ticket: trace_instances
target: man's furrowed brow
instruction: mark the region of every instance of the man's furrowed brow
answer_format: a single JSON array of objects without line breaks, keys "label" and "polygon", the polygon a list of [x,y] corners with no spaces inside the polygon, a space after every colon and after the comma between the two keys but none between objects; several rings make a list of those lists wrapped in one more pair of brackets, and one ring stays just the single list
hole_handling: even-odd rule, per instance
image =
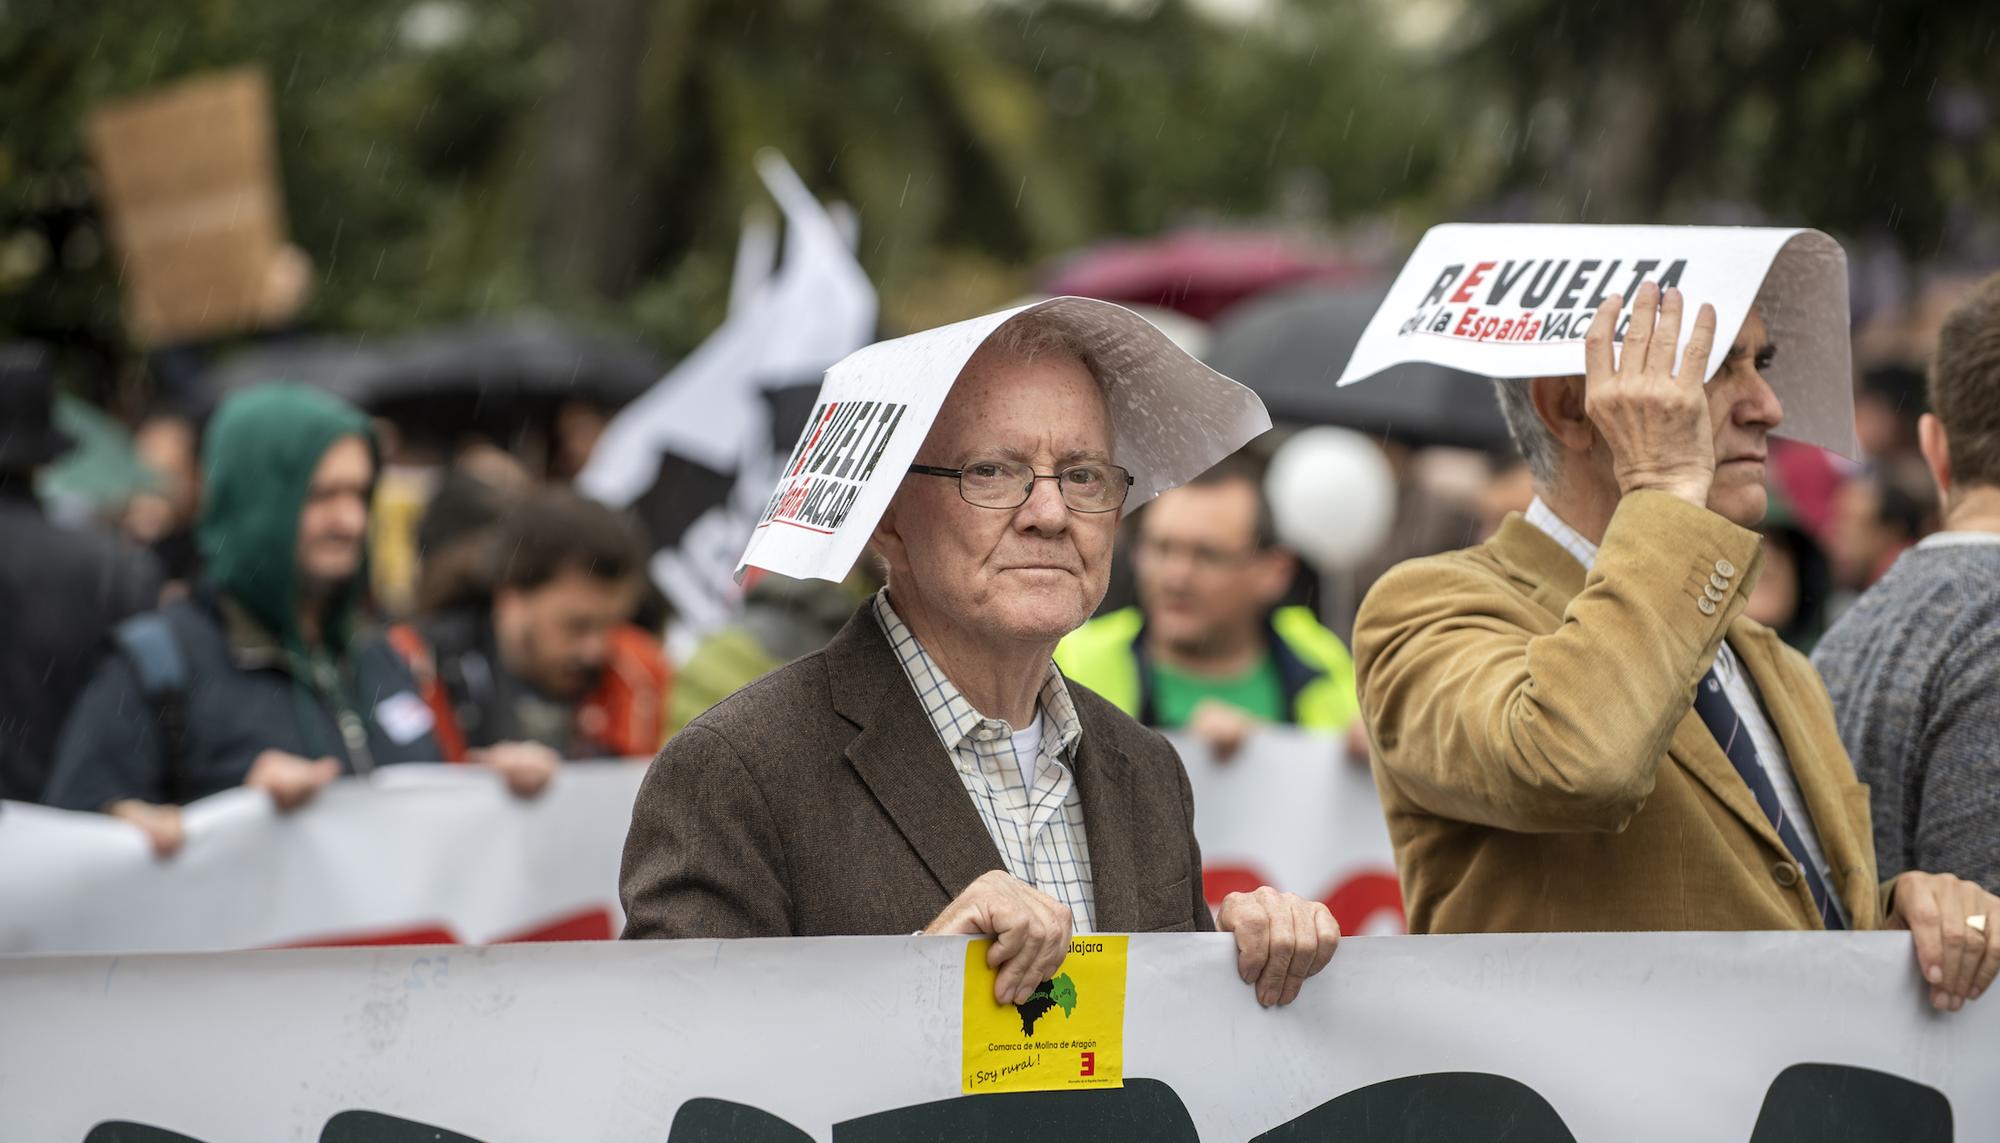
[{"label": "man's furrowed brow", "polygon": [[[1032,464],[1038,460],[1035,450],[1004,446],[973,449],[973,455],[985,458],[1009,460]],[[1108,450],[1092,448],[1077,448],[1063,451],[1056,456],[1058,467],[1082,463],[1109,463],[1109,454]]]}]

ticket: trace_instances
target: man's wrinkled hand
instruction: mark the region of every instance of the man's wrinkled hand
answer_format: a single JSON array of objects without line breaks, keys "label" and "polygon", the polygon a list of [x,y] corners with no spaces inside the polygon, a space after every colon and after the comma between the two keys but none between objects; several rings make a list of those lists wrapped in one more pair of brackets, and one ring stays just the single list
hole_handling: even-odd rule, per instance
[{"label": "man's wrinkled hand", "polygon": [[123,799],[104,807],[107,814],[133,825],[145,833],[157,858],[167,858],[177,853],[185,842],[185,832],[181,806],[149,803],[138,799]]},{"label": "man's wrinkled hand", "polygon": [[1712,305],[1702,305],[1678,372],[1673,365],[1682,322],[1683,299],[1680,290],[1669,288],[1662,302],[1657,286],[1648,282],[1638,289],[1621,351],[1613,343],[1623,299],[1614,295],[1599,307],[1585,337],[1585,411],[1610,450],[1614,472],[1621,494],[1644,488],[1663,491],[1705,507],[1715,466],[1714,430],[1703,388],[1715,336],[1716,318]]},{"label": "man's wrinkled hand", "polygon": [[243,786],[268,792],[280,813],[289,813],[305,805],[322,789],[340,776],[341,769],[339,761],[329,756],[310,760],[276,749],[267,749],[257,756],[243,782]]},{"label": "man's wrinkled hand", "polygon": [[541,794],[551,782],[562,763],[561,756],[549,746],[535,742],[510,741],[467,751],[467,760],[492,767],[501,774],[512,794],[524,798],[531,798]]},{"label": "man's wrinkled hand", "polygon": [[1250,893],[1232,893],[1225,897],[1217,917],[1217,929],[1236,934],[1239,976],[1255,988],[1258,1002],[1265,1007],[1290,1004],[1297,996],[1305,980],[1328,965],[1340,937],[1339,925],[1325,905],[1265,886]]},{"label": "man's wrinkled hand", "polygon": [[1911,931],[1920,973],[1930,989],[1932,1008],[1941,1011],[1958,1011],[1969,1000],[1979,999],[2000,973],[2000,899],[1977,884],[1948,874],[1906,872],[1896,877],[1887,925]]},{"label": "man's wrinkled hand", "polygon": [[922,931],[930,935],[970,934],[991,936],[995,939],[986,956],[988,966],[996,970],[995,999],[1000,1004],[1025,1004],[1041,981],[1052,978],[1067,954],[1073,930],[1073,915],[1068,907],[1003,871],[995,869],[980,876]]}]

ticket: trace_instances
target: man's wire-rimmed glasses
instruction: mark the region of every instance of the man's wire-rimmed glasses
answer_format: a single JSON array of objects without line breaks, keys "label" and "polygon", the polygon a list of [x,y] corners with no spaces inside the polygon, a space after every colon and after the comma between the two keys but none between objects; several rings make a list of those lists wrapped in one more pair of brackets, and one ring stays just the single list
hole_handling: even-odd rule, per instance
[{"label": "man's wire-rimmed glasses", "polygon": [[956,479],[962,499],[976,506],[1005,510],[1017,508],[1028,502],[1037,481],[1055,481],[1064,502],[1073,512],[1092,513],[1110,512],[1121,507],[1135,481],[1131,473],[1120,465],[1093,463],[1070,465],[1052,474],[1040,474],[1025,462],[1002,460],[974,460],[961,469],[911,464],[909,473]]}]

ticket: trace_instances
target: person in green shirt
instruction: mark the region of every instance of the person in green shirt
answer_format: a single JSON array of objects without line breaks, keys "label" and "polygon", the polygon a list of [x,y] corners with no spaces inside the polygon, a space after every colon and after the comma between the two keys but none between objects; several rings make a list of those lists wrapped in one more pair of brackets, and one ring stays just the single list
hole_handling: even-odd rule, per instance
[{"label": "person in green shirt", "polygon": [[1061,641],[1054,658],[1068,680],[1091,688],[1148,726],[1189,731],[1227,758],[1259,724],[1284,723],[1341,734],[1355,722],[1357,711],[1352,662],[1347,649],[1305,606],[1278,607],[1296,573],[1296,556],[1277,544],[1258,465],[1240,453],[1182,487],[1163,494],[1138,514],[1132,555],[1140,604],[1097,617]]}]

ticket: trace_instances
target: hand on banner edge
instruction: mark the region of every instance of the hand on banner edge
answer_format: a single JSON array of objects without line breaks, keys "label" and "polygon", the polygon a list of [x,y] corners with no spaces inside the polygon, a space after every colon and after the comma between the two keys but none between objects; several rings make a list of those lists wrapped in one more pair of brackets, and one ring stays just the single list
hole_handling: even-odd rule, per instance
[{"label": "hand on banner edge", "polygon": [[156,804],[132,797],[112,802],[105,806],[104,811],[107,815],[129,823],[145,834],[156,858],[163,859],[170,858],[179,852],[187,839],[181,806]]},{"label": "hand on banner edge", "polygon": [[[1932,1008],[1938,1011],[1960,1011],[1967,1001],[1981,998],[2000,972],[2000,899],[1976,883],[1948,874],[1907,871],[1892,880],[1890,892],[1890,910],[1885,927],[1910,930],[1919,971],[1929,989]],[[1984,931],[1968,923],[1974,917],[1986,917]]]},{"label": "hand on banner edge", "polygon": [[1234,933],[1238,950],[1237,967],[1243,981],[1254,986],[1258,1003],[1265,1007],[1288,1005],[1297,997],[1305,980],[1329,964],[1341,935],[1338,923],[1324,904],[1264,886],[1249,893],[1228,893],[1217,915],[1217,930]]},{"label": "hand on banner edge", "polygon": [[983,935],[995,938],[987,954],[987,964],[997,970],[994,988],[996,1003],[1025,1004],[1041,981],[1052,977],[1068,953],[1075,919],[1067,906],[997,868],[979,876],[922,931],[926,935]]},{"label": "hand on banner edge", "polygon": [[466,761],[489,766],[501,775],[513,795],[525,799],[536,798],[545,791],[562,765],[562,758],[556,751],[542,743],[529,741],[505,741],[486,747],[467,750]]}]

